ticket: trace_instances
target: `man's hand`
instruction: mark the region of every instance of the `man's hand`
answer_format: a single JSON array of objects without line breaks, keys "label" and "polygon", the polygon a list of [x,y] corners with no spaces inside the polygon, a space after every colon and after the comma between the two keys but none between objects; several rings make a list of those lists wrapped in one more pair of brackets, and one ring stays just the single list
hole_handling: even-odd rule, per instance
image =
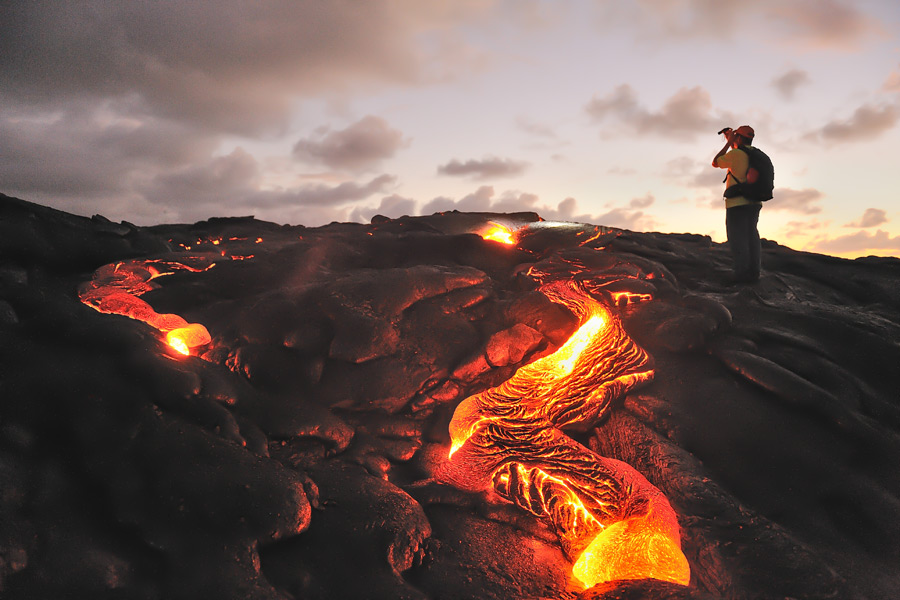
[{"label": "man's hand", "polygon": [[722,149],[716,154],[712,161],[712,167],[719,167],[717,163],[718,158],[722,156],[731,148],[732,144],[733,131],[730,129],[722,131],[726,138],[726,142]]}]

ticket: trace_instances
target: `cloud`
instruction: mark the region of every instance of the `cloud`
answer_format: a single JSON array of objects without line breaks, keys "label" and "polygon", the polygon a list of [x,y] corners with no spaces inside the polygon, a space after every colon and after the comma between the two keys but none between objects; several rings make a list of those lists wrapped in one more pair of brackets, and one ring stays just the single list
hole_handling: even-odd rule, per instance
[{"label": "cloud", "polygon": [[[113,101],[121,114],[152,115],[190,124],[206,130],[252,135],[284,129],[293,99],[326,91],[354,89],[382,83],[415,83],[427,81],[433,71],[449,72],[468,58],[450,38],[453,24],[473,21],[487,14],[491,1],[474,0],[439,9],[421,8],[419,0],[399,0],[356,3],[285,0],[247,3],[242,0],[221,0],[212,11],[205,3],[168,1],[152,2],[105,2],[96,0],[62,6],[46,1],[0,3],[0,93],[5,103],[51,111],[78,99]],[[423,33],[440,32],[447,43],[429,46],[422,44]]]},{"label": "cloud", "polygon": [[308,223],[306,214],[291,213],[291,207],[324,207],[317,213],[324,222],[346,217],[345,213],[324,210],[389,192],[397,178],[384,174],[366,182],[340,181],[332,184],[314,183],[285,189],[266,187],[264,169],[255,157],[240,147],[225,155],[212,156],[215,145],[209,136],[192,136],[193,131],[182,124],[158,119],[124,119],[97,109],[66,112],[51,120],[27,119],[0,119],[0,177],[5,191],[79,214],[101,213],[117,219],[155,223],[161,218],[171,221],[190,221],[217,215],[253,214],[281,220],[279,203],[284,203],[285,215],[294,214]]},{"label": "cloud", "polygon": [[638,172],[635,168],[631,167],[624,167],[616,165],[616,166],[611,167],[605,172],[608,174],[614,175],[629,176],[634,175]]},{"label": "cloud", "polygon": [[377,207],[354,207],[350,214],[350,220],[357,222],[370,222],[375,215],[381,215],[390,218],[398,218],[407,215],[416,214],[416,200],[407,198],[395,194],[382,198]]},{"label": "cloud", "polygon": [[699,133],[708,133],[736,120],[732,114],[722,111],[714,111],[709,93],[701,87],[682,88],[669,98],[658,111],[651,111],[643,107],[639,102],[635,91],[629,84],[622,84],[605,96],[599,97],[595,95],[585,107],[586,112],[597,122],[613,119],[622,124],[628,129],[639,134],[650,134],[677,139],[692,139]]},{"label": "cloud", "polygon": [[776,188],[773,194],[774,198],[765,203],[766,210],[782,210],[810,215],[820,213],[822,209],[816,203],[823,198],[824,194],[820,191],[812,188],[807,188],[800,190],[796,190],[788,188]]},{"label": "cloud", "polygon": [[[5,191],[80,213],[103,206],[123,210],[117,217],[134,220],[135,213],[180,218],[196,207],[211,207],[221,197],[221,212],[237,211],[235,197],[262,203],[276,192],[254,196],[271,173],[235,154],[229,164],[249,169],[236,193],[226,193],[227,173],[217,173],[213,153],[234,135],[267,142],[286,133],[299,99],[377,90],[389,85],[423,85],[482,67],[484,58],[458,29],[459,23],[478,25],[492,16],[498,0],[462,0],[452,3],[424,3],[417,0],[381,0],[359,3],[306,0],[220,0],[212,10],[207,4],[172,0],[107,2],[95,0],[61,4],[47,0],[0,2],[0,179]],[[305,140],[325,164],[343,165],[349,169],[373,168],[396,150],[397,131],[378,122],[365,119],[344,131]],[[296,188],[281,191],[308,201],[371,191],[365,182],[351,183],[337,190]]]},{"label": "cloud", "polygon": [[758,0],[752,3],[728,2],[712,2],[708,0],[639,0],[635,2],[612,2],[594,3],[600,27],[606,30],[621,30],[626,27],[638,33],[643,42],[660,45],[670,41],[694,40],[698,38],[721,40],[733,40],[745,32],[752,32],[755,41],[761,41],[806,49],[854,49],[877,38],[886,37],[886,31],[878,20],[866,14],[863,9],[850,2],[838,0]]},{"label": "cloud", "polygon": [[887,78],[882,86],[882,90],[888,92],[900,93],[900,68],[899,70],[892,71]]},{"label": "cloud", "polygon": [[0,178],[6,190],[42,197],[80,197],[122,194],[149,172],[173,168],[185,163],[207,157],[214,147],[208,138],[194,136],[191,128],[163,119],[140,120],[121,118],[102,109],[78,106],[48,118],[0,117]]},{"label": "cloud", "polygon": [[324,184],[313,184],[285,190],[263,190],[250,195],[247,200],[253,205],[274,207],[293,204],[305,206],[338,206],[353,202],[364,200],[376,194],[385,193],[396,184],[396,176],[384,174],[374,178],[367,182],[362,184],[352,181],[343,182],[335,186],[331,186]]},{"label": "cloud", "polygon": [[772,80],[771,84],[785,100],[789,100],[793,99],[798,88],[803,85],[811,83],[811,80],[807,72],[799,69],[792,69],[777,77]]},{"label": "cloud", "polygon": [[299,140],[293,148],[294,155],[302,160],[323,164],[334,169],[362,170],[376,166],[382,161],[393,156],[400,149],[408,145],[409,141],[404,138],[402,132],[391,128],[385,120],[379,117],[369,115],[342,130],[332,131],[323,128],[311,137]]},{"label": "cloud", "polygon": [[481,186],[474,192],[465,196],[459,200],[456,200],[443,196],[435,198],[425,204],[421,210],[421,214],[430,214],[437,212],[456,210],[463,211],[486,212],[494,210],[492,205],[495,192],[493,186]]},{"label": "cloud", "polygon": [[818,232],[827,230],[830,226],[830,222],[824,222],[813,219],[799,221],[790,221],[785,225],[780,232],[780,236],[790,240],[795,238],[806,239],[814,235]]},{"label": "cloud", "polygon": [[453,210],[476,212],[512,212],[531,211],[536,212],[546,220],[565,221],[596,224],[633,230],[648,231],[658,227],[657,221],[651,216],[638,209],[648,207],[654,200],[651,195],[632,200],[627,207],[615,207],[604,213],[598,214],[579,213],[576,199],[569,197],[559,202],[556,206],[541,204],[538,196],[534,194],[508,191],[495,198],[495,189],[490,186],[484,186],[458,200],[445,197],[435,198],[423,206],[421,214]]},{"label": "cloud", "polygon": [[894,127],[900,119],[900,104],[883,104],[879,106],[873,106],[866,104],[855,110],[850,118],[843,120],[833,120],[816,130],[806,134],[805,139],[836,143],[865,141],[875,139]]},{"label": "cloud", "polygon": [[652,205],[655,201],[655,197],[651,194],[648,193],[645,197],[637,198],[632,199],[629,203],[629,207],[636,209],[646,208]]},{"label": "cloud", "polygon": [[162,174],[156,177],[148,187],[146,195],[150,201],[162,203],[187,203],[195,205],[226,205],[231,201],[245,197],[254,191],[260,182],[260,170],[256,159],[241,148],[237,148],[228,155],[216,157],[201,165],[193,165],[171,173]]},{"label": "cloud", "polygon": [[375,195],[388,192],[396,183],[396,177],[389,175],[381,175],[366,182],[344,181],[335,185],[313,183],[291,188],[263,188],[263,174],[257,159],[239,147],[227,155],[215,157],[205,163],[191,166],[173,172],[158,175],[140,191],[151,202],[173,208],[175,218],[188,220],[222,215],[253,214],[259,217],[284,222],[287,217],[300,218],[303,224],[322,224],[310,222],[301,209],[315,208],[320,219],[331,220],[328,216],[345,216],[344,212],[328,211],[342,208],[349,203],[363,201]]},{"label": "cloud", "polygon": [[706,161],[699,161],[694,158],[686,156],[680,156],[666,162],[664,176],[671,179],[677,180],[680,184],[690,188],[700,188],[719,192],[717,208],[721,200],[721,193],[724,189],[725,170],[711,167],[710,163]]},{"label": "cloud", "polygon": [[867,208],[859,221],[846,224],[843,227],[866,228],[871,228],[888,222],[885,210],[872,208]]},{"label": "cloud", "polygon": [[547,125],[534,121],[526,117],[518,116],[515,121],[516,125],[520,130],[536,137],[552,140],[554,140],[558,138],[557,134]]},{"label": "cloud", "polygon": [[438,166],[437,173],[444,175],[471,177],[475,179],[483,179],[510,177],[523,173],[528,168],[528,163],[495,157],[487,157],[481,160],[469,160],[464,162],[454,159],[444,165]]},{"label": "cloud", "polygon": [[880,229],[875,232],[862,231],[834,238],[817,239],[805,249],[830,254],[851,254],[860,255],[864,253],[882,254],[900,256],[900,235],[894,236]]},{"label": "cloud", "polygon": [[773,27],[773,32],[782,35],[781,39],[791,43],[816,49],[823,48],[854,49],[874,38],[885,37],[886,31],[878,20],[865,14],[858,6],[838,0],[803,0],[783,1],[776,0],[767,3],[764,9],[766,18]]}]

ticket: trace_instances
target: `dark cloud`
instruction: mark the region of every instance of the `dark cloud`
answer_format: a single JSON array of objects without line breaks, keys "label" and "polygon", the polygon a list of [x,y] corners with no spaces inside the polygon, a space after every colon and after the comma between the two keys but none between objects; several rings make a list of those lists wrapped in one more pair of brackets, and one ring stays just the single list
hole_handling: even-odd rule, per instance
[{"label": "dark cloud", "polygon": [[237,148],[228,155],[216,157],[203,164],[189,166],[172,172],[158,175],[145,189],[145,195],[150,201],[162,204],[187,204],[197,206],[227,206],[233,203],[242,203],[257,190],[261,179],[259,164],[255,158],[241,148]]},{"label": "dark cloud", "polygon": [[313,184],[286,190],[266,190],[256,191],[246,199],[252,205],[274,207],[285,205],[318,206],[340,206],[352,202],[365,200],[374,195],[388,192],[396,183],[396,177],[384,174],[374,178],[363,184],[353,181],[346,181],[334,186],[323,184]]},{"label": "dark cloud", "polygon": [[508,177],[519,175],[527,169],[529,163],[495,157],[487,157],[480,160],[468,160],[464,162],[454,159],[444,165],[438,166],[437,173],[444,175],[470,177],[476,179],[484,179]]},{"label": "dark cloud", "polygon": [[724,184],[725,170],[711,167],[710,163],[706,161],[700,161],[694,158],[686,156],[682,156],[669,160],[666,164],[664,173],[666,177],[677,180],[682,185],[692,188],[700,188],[720,191],[724,191]]},{"label": "dark cloud", "polygon": [[391,128],[385,120],[379,117],[369,115],[341,130],[333,131],[324,128],[311,137],[298,141],[293,148],[294,155],[300,159],[323,164],[334,169],[348,169],[355,170],[366,169],[376,166],[382,161],[393,156],[400,149],[408,144],[401,131]]},{"label": "dark cloud", "polygon": [[591,223],[631,230],[636,231],[652,231],[658,228],[658,222],[653,216],[639,210],[633,210],[626,208],[616,208],[592,218]]},{"label": "dark cloud", "polygon": [[701,87],[683,88],[668,99],[658,111],[651,111],[641,105],[633,88],[627,84],[623,84],[605,96],[599,97],[595,95],[585,108],[588,114],[599,123],[612,118],[637,134],[649,134],[678,139],[692,139],[699,133],[707,134],[718,130],[723,126],[736,121],[733,115],[727,112],[714,110],[709,93]]},{"label": "dark cloud", "polygon": [[547,207],[537,212],[545,219],[588,223],[639,231],[650,231],[657,228],[658,224],[655,218],[641,210],[635,210],[634,199],[630,202],[628,207],[614,207],[604,213],[596,214],[585,214],[578,211],[576,199],[570,197],[559,203],[555,209]]},{"label": "dark cloud", "polygon": [[773,193],[774,198],[766,203],[766,210],[782,210],[801,213],[806,215],[820,213],[822,209],[817,204],[824,196],[822,192],[812,188],[808,188],[800,190],[795,190],[788,188],[776,188]]},{"label": "dark cloud", "polygon": [[845,227],[864,228],[871,228],[888,222],[885,210],[873,208],[868,208],[859,220],[845,225]]},{"label": "dark cloud", "polygon": [[[106,202],[178,219],[202,209],[222,215],[241,208],[239,202],[262,207],[278,196],[323,207],[370,193],[389,193],[389,180],[265,191],[260,167],[245,153],[213,158],[213,153],[231,134],[265,140],[285,133],[298,99],[400,83],[414,85],[453,75],[480,60],[454,26],[487,17],[497,0],[468,0],[452,3],[423,3],[418,0],[374,0],[370,2],[322,2],[318,0],[223,0],[214,4],[173,0],[150,2],[136,0],[63,2],[36,0],[25,2],[0,2],[0,179],[5,191],[74,211]],[[397,133],[372,118],[323,139],[309,140],[323,163],[355,168],[372,167],[396,150]],[[441,43],[422,43],[433,32]],[[126,212],[117,217],[134,218],[131,209]]]},{"label": "dark cloud", "polygon": [[442,196],[433,199],[425,204],[420,212],[423,214],[431,214],[437,212],[455,210],[481,212],[492,210],[493,197],[495,193],[493,186],[482,186],[474,192],[465,196],[458,200]]},{"label": "dark cloud", "polygon": [[867,252],[877,254],[896,256],[900,255],[900,236],[892,236],[887,232],[879,229],[875,232],[861,231],[843,236],[816,240],[806,249],[819,252],[834,254],[854,253],[858,254]]},{"label": "dark cloud", "polygon": [[[773,196],[775,196],[764,204],[766,210],[791,212],[806,215],[812,215],[822,213],[822,208],[818,203],[825,197],[821,191],[811,188],[796,190],[788,188],[775,188]],[[696,200],[699,206],[720,210],[724,207],[724,201],[721,192],[712,197],[705,196]],[[721,180],[724,170],[718,173],[719,178],[715,186],[724,191],[724,186]],[[703,175],[696,177],[694,181],[700,182]],[[696,187],[710,187],[697,185]]]},{"label": "dark cloud", "polygon": [[719,192],[724,192],[724,181],[726,173],[726,169],[719,169],[713,168],[708,165],[702,165],[696,169],[694,175],[688,180],[687,185],[690,187],[713,189]]},{"label": "dark cloud", "polygon": [[80,106],[73,110],[61,112],[50,118],[0,117],[0,178],[6,190],[41,196],[80,196],[125,193],[149,171],[173,168],[187,162],[205,158],[214,149],[211,141],[203,136],[195,136],[189,127],[162,119],[134,120]]},{"label": "dark cloud", "polygon": [[374,195],[388,192],[396,183],[396,176],[384,174],[374,178],[367,182],[362,184],[352,181],[343,182],[335,186],[331,186],[324,184],[315,184],[287,190],[265,191],[258,191],[249,198],[255,204],[275,207],[285,204],[296,204],[306,206],[338,206],[367,199]]},{"label": "dark cloud", "polygon": [[0,95],[6,103],[56,109],[78,98],[114,102],[121,113],[162,116],[219,132],[251,134],[283,128],[294,97],[378,82],[418,82],[429,76],[426,71],[462,60],[451,43],[426,52],[420,45],[420,34],[484,12],[483,2],[467,2],[450,9],[430,9],[413,0],[378,1],[355,3],[308,0],[270,0],[248,3],[241,0],[223,0],[214,4],[168,0],[153,2],[124,1],[118,2],[93,1],[60,4],[52,0],[0,3]]},{"label": "dark cloud", "polygon": [[900,120],[900,104],[885,104],[878,106],[873,106],[866,104],[856,109],[850,118],[843,120],[835,120],[804,136],[808,140],[819,140],[832,143],[866,141],[877,138],[894,127]]},{"label": "dark cloud", "polygon": [[788,239],[798,238],[805,239],[818,234],[818,232],[827,230],[830,226],[830,222],[822,222],[815,219],[807,219],[802,221],[790,221],[782,229],[780,233],[781,236]]},{"label": "dark cloud", "polygon": [[648,208],[650,206],[655,202],[655,197],[651,194],[648,193],[645,197],[637,198],[632,199],[629,203],[629,208],[636,209]]},{"label": "dark cloud", "polygon": [[[181,220],[191,220],[213,216],[254,214],[259,217],[284,222],[286,216],[297,215],[303,224],[318,224],[346,216],[346,211],[326,209],[340,209],[349,203],[363,201],[375,195],[387,193],[396,183],[396,178],[390,175],[381,175],[363,183],[346,181],[333,185],[314,183],[291,188],[262,188],[262,171],[257,160],[241,148],[237,148],[228,155],[216,157],[201,165],[195,165],[157,176],[141,191],[149,201],[162,205],[174,207],[175,217]],[[300,209],[316,208],[317,221],[312,223]]]},{"label": "dark cloud", "polygon": [[350,214],[350,220],[356,222],[370,222],[373,216],[380,215],[392,218],[398,218],[403,216],[416,214],[416,202],[414,199],[406,198],[395,194],[382,198],[377,207],[355,207]]},{"label": "dark cloud", "polygon": [[771,84],[783,98],[789,100],[794,98],[796,91],[801,85],[809,84],[811,80],[807,72],[799,69],[792,69],[779,76],[772,80]]}]

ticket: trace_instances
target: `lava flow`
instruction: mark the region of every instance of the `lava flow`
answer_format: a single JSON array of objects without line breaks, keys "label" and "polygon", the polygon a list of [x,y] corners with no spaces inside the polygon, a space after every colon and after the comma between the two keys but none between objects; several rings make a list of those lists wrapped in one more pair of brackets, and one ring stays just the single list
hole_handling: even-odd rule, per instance
[{"label": "lava flow", "polygon": [[675,513],[662,493],[631,466],[596,454],[563,433],[562,429],[588,429],[608,410],[612,401],[653,376],[650,357],[629,337],[613,313],[587,293],[582,285],[569,280],[542,284],[541,291],[553,301],[568,307],[580,318],[580,328],[555,352],[521,368],[505,383],[465,399],[457,408],[450,424],[452,445],[449,458],[437,476],[440,480],[471,491],[491,490],[536,516],[548,520],[573,564],[573,576],[586,587],[612,580],[654,578],[688,585],[691,569],[680,547],[680,531]]},{"label": "lava flow", "polygon": [[[148,303],[138,297],[158,286],[151,280],[171,274],[176,270],[202,271],[212,267],[214,263],[207,264],[202,268],[190,266],[180,262],[147,260],[123,262],[104,266],[95,273],[93,279],[79,288],[79,297],[82,302],[102,313],[123,315],[146,323],[165,335],[166,342],[171,348],[184,355],[190,355],[193,349],[208,344],[211,340],[210,334],[204,326],[198,323],[190,323],[178,315],[157,313]],[[158,266],[171,270],[159,271]]]},{"label": "lava flow", "polygon": [[483,239],[498,242],[507,245],[514,245],[516,242],[515,233],[507,227],[501,224],[493,222],[490,222],[490,228],[480,234]]}]

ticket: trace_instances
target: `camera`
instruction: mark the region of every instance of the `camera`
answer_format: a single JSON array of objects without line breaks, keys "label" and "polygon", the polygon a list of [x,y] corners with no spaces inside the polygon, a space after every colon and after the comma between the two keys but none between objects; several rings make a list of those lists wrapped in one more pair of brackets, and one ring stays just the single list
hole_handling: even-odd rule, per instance
[{"label": "camera", "polygon": [[722,129],[717,133],[720,135],[727,132],[732,131],[732,128],[730,127],[726,127]]}]

